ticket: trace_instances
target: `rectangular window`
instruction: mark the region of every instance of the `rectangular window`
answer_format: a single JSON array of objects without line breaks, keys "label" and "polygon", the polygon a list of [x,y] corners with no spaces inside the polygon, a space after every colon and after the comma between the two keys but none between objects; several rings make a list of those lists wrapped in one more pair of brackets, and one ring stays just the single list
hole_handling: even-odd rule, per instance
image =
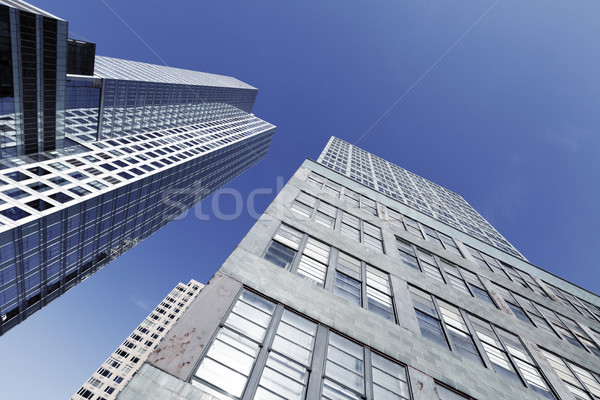
[{"label": "rectangular window", "polygon": [[359,208],[360,206],[360,195],[346,188],[344,194],[344,199],[346,203],[347,204],[352,207]]},{"label": "rectangular window", "polygon": [[344,212],[342,217],[341,228],[341,233],[349,237],[355,241],[360,242],[360,220],[357,218],[349,214]]},{"label": "rectangular window", "polygon": [[315,221],[331,229],[335,228],[335,224],[337,213],[337,208],[334,207],[326,203],[321,201],[318,206],[315,216]]},{"label": "rectangular window", "polygon": [[282,268],[288,268],[292,262],[298,249],[303,236],[300,232],[286,225],[282,224],[274,237],[263,258],[268,261]]},{"label": "rectangular window", "polygon": [[301,192],[293,203],[292,202],[291,210],[305,217],[306,218],[310,218],[312,214],[313,210],[317,203],[317,199],[303,192]]},{"label": "rectangular window", "polygon": [[334,289],[334,293],[357,305],[361,305],[362,289],[361,280],[361,261],[355,258],[340,252],[337,259]]},{"label": "rectangular window", "polygon": [[349,393],[353,393],[351,398],[362,398],[355,395],[364,395],[364,352],[363,347],[334,333],[330,333],[325,368],[325,377],[323,385],[323,398],[334,398],[333,393],[338,392],[340,387],[346,386]]},{"label": "rectangular window", "polygon": [[422,239],[423,239],[423,235],[419,227],[419,223],[411,218],[407,217],[408,216],[403,216],[404,221],[406,230],[411,233]]},{"label": "rectangular window", "polygon": [[442,327],[440,318],[436,307],[432,299],[432,296],[414,287],[410,286],[409,288],[418,323],[419,325],[422,336],[430,340],[448,348],[448,343]]},{"label": "rectangular window", "polygon": [[463,268],[459,268],[460,271],[472,295],[476,298],[480,300],[484,301],[493,307],[497,308],[497,306],[486,289],[478,275],[474,273]]},{"label": "rectangular window", "polygon": [[480,355],[474,343],[473,338],[458,308],[436,299],[441,313],[443,322],[445,323],[447,332],[452,346],[452,350],[457,352],[463,357],[484,365]]},{"label": "rectangular window", "polygon": [[298,274],[314,281],[320,286],[324,285],[327,267],[331,250],[331,247],[315,239],[309,237],[300,260],[297,271]]},{"label": "rectangular window", "polygon": [[366,264],[366,284],[367,306],[368,309],[387,319],[395,322],[394,312],[391,289],[389,281],[389,275],[386,273],[370,266]]},{"label": "rectangular window", "polygon": [[404,265],[417,270],[420,270],[419,264],[418,264],[415,251],[410,243],[400,238],[396,237],[396,241],[397,247],[399,251],[399,255]]},{"label": "rectangular window", "polygon": [[517,336],[500,329],[476,317],[470,315],[469,318],[484,349],[489,360],[497,372],[512,379],[523,382],[526,386],[535,391],[550,399],[556,399],[527,350]]},{"label": "rectangular window", "polygon": [[587,400],[600,398],[600,375],[594,372],[589,371],[573,363],[543,349],[541,349],[544,356],[556,373],[576,399],[581,400]]},{"label": "rectangular window", "polygon": [[194,375],[200,380],[194,382],[210,393],[219,392],[240,398],[260,349],[259,346],[263,339],[275,308],[275,305],[245,290],[225,322],[225,326],[220,329],[215,339]]},{"label": "rectangular window", "polygon": [[380,228],[368,223],[363,221],[363,241],[366,245],[376,249],[379,251],[383,252],[383,244],[382,233]]}]

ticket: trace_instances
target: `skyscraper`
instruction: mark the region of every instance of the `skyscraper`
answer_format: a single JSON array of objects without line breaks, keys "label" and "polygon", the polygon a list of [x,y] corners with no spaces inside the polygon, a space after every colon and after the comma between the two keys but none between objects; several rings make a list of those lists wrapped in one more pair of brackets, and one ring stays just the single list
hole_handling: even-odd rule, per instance
[{"label": "skyscraper", "polygon": [[1,106],[0,111],[0,335],[5,332],[145,238],[262,159],[266,155],[275,127],[251,114],[258,89],[230,77],[105,57],[95,57],[95,44],[67,39],[67,23],[23,1],[0,1]]},{"label": "skyscraper", "polygon": [[460,196],[342,140],[332,137],[317,162],[306,160],[117,398],[122,400],[170,398],[193,399],[506,399],[594,399],[600,397],[600,298],[531,264]]}]

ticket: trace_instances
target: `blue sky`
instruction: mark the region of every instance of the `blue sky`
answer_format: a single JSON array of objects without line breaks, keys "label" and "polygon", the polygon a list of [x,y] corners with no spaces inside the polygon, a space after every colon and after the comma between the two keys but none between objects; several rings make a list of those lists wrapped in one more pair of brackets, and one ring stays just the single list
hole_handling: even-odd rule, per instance
[{"label": "blue sky", "polygon": [[[234,76],[260,89],[253,113],[278,126],[268,157],[229,185],[245,195],[255,188],[273,189],[271,195],[260,197],[256,208],[262,211],[274,197],[278,175],[287,180],[306,158],[316,159],[331,134],[355,143],[396,100],[403,98],[359,143],[361,147],[462,195],[533,263],[598,294],[600,287],[596,253],[600,247],[600,184],[600,46],[599,2],[592,0],[574,2],[465,0],[440,2],[327,0],[313,1],[251,1],[211,0],[180,2],[149,1],[39,1],[32,3],[69,21],[70,36],[97,43],[97,54],[174,66]],[[199,221],[191,215],[166,227],[0,339],[1,373],[4,398],[68,399],[178,281],[207,281],[254,223],[246,211],[235,221]],[[232,212],[234,205],[230,197],[222,197],[221,211]],[[210,214],[210,197],[202,206]]]}]

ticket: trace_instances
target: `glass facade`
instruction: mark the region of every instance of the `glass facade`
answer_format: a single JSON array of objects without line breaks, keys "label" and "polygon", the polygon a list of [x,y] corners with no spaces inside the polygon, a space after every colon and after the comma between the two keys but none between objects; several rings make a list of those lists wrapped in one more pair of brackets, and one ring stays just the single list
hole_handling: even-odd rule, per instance
[{"label": "glass facade", "polygon": [[5,2],[9,5],[0,3],[0,53],[2,53],[2,64],[0,104],[0,159],[54,150],[63,146],[64,131],[65,87],[67,43],[67,22],[44,12],[19,2]]},{"label": "glass facade", "polygon": [[258,89],[230,77],[93,55],[95,44],[67,40],[67,23],[22,1],[0,1],[1,98],[0,104],[0,335],[73,286],[265,157],[275,128],[251,114]]}]

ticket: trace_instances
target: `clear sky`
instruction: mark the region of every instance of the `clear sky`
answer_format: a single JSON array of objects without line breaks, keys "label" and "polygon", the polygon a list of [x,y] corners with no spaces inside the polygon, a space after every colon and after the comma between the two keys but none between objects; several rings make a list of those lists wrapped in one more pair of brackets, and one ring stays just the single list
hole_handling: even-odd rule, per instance
[{"label": "clear sky", "polygon": [[[596,254],[600,248],[600,52],[600,3],[595,0],[568,1],[464,0],[425,1],[407,0],[302,0],[101,1],[31,0],[33,4],[69,21],[70,37],[96,42],[98,54],[234,76],[260,89],[253,113],[278,126],[268,157],[228,185],[244,195],[257,188],[272,189],[272,194],[260,197],[256,207],[261,213],[274,197],[278,175],[287,181],[305,158],[316,159],[332,134],[354,144],[398,99],[398,103],[358,144],[365,149],[460,194],[534,264],[599,294],[600,276]],[[192,214],[169,225],[0,338],[2,399],[68,399],[179,280],[186,284],[191,277],[205,283],[252,226],[254,219],[246,212],[233,221],[200,221]],[[219,208],[224,213],[234,212],[232,197],[222,196]],[[211,215],[211,197],[204,202],[203,209]]]}]

